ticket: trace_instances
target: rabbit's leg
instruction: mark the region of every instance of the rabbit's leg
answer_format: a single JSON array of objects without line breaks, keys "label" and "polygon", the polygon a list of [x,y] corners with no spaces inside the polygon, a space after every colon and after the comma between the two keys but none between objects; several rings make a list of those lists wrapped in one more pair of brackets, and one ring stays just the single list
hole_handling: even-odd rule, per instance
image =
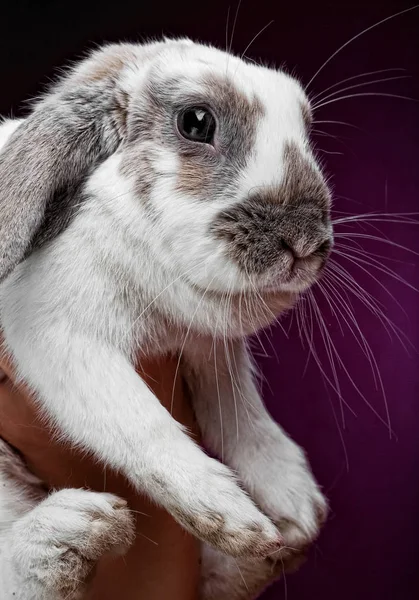
[{"label": "rabbit's leg", "polygon": [[285,547],[292,556],[296,552],[303,551],[317,536],[327,512],[327,504],[313,476],[309,465],[301,448],[289,438],[279,425],[271,418],[263,404],[253,379],[253,368],[243,342],[237,341],[226,344],[209,342],[206,348],[202,339],[199,344],[192,345],[184,352],[186,378],[189,383],[193,404],[205,445],[235,471],[255,502],[277,525],[284,538],[285,546],[277,557],[286,560]]},{"label": "rabbit's leg", "polygon": [[14,453],[4,441],[0,440],[0,577],[1,597],[5,600],[77,600],[83,597],[88,581],[98,560],[107,553],[119,553],[125,551],[132,542],[134,533],[133,519],[123,500],[109,494],[100,494],[78,489],[67,489],[48,495],[40,481],[28,471],[18,455]]},{"label": "rabbit's leg", "polygon": [[[216,460],[207,456],[165,409],[137,373],[128,357],[96,337],[72,330],[71,336],[66,336],[67,326],[57,318],[50,326],[44,324],[33,342],[21,320],[15,320],[6,333],[14,339],[11,347],[21,376],[37,392],[40,406],[53,420],[61,434],[74,443],[92,452],[102,462],[125,474],[138,490],[144,492],[166,509],[191,533],[224,551],[236,555],[254,555],[265,556],[280,547],[282,540],[276,528],[239,486],[232,472]],[[36,342],[36,353],[31,349]]]}]

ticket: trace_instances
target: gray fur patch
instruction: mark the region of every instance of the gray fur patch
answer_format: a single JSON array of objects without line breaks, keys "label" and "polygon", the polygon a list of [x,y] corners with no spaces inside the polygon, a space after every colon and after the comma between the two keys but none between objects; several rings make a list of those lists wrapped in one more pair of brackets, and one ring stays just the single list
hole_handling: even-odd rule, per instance
[{"label": "gray fur patch", "polygon": [[295,144],[288,144],[284,152],[285,172],[282,184],[276,188],[268,188],[227,210],[220,213],[210,228],[213,235],[227,242],[229,254],[239,266],[249,273],[262,274],[280,260],[286,251],[290,251],[297,257],[303,257],[312,254],[326,260],[331,248],[329,216],[330,196],[323,178],[311,164],[301,154]]},{"label": "gray fur patch", "polygon": [[61,192],[58,191],[47,203],[43,220],[28,249],[27,254],[41,247],[55,238],[67,228],[76,216],[81,206],[86,200],[85,196],[82,191],[85,180],[85,177],[81,181],[69,186],[69,187]]},{"label": "gray fur patch", "polygon": [[[256,97],[251,101],[237,89],[232,80],[212,75],[206,77],[203,82],[203,88],[205,92],[205,102],[212,110],[218,122],[218,127],[216,135],[216,147],[217,155],[205,153],[199,145],[187,145],[181,153],[181,165],[177,188],[180,192],[202,199],[210,199],[220,194],[226,195],[226,191],[235,187],[234,183],[236,178],[245,167],[249,156],[254,145],[258,121],[263,117],[264,110],[260,101]],[[189,102],[193,104],[192,97]]]},{"label": "gray fur patch", "polygon": [[288,142],[285,146],[284,153],[285,172],[283,180],[279,190],[274,190],[273,199],[284,204],[300,206],[309,200],[313,202],[324,214],[325,219],[328,215],[330,207],[330,192],[321,173],[303,156],[295,143]]},{"label": "gray fur patch", "polygon": [[[152,79],[141,98],[133,103],[127,126],[127,143],[124,150],[124,159],[121,169],[122,173],[136,178],[136,191],[150,213],[156,214],[149,202],[149,194],[157,175],[162,178],[165,174],[156,173],[153,167],[153,154],[158,154],[159,147],[171,148],[180,160],[180,171],[169,176],[177,176],[177,191],[203,200],[210,200],[219,195],[225,198],[234,194],[236,179],[245,167],[247,159],[254,145],[258,120],[263,116],[263,108],[257,97],[250,101],[239,92],[232,81],[212,75],[202,79],[202,92],[198,95],[188,94],[188,80],[170,79],[161,82]],[[189,142],[176,133],[175,123],[177,114],[186,106],[208,106],[218,121],[216,148]]]},{"label": "gray fur patch", "polygon": [[311,108],[309,104],[305,102],[301,102],[300,104],[301,106],[301,110],[304,123],[307,130],[310,130],[312,125],[313,119],[312,109]]},{"label": "gray fur patch", "polygon": [[[45,219],[46,207],[69,185],[76,185],[89,169],[115,151],[121,139],[121,98],[116,99],[114,82],[108,81],[96,81],[87,85],[72,86],[72,78],[69,77],[56,87],[54,92],[36,106],[33,112],[16,130],[6,144],[0,156],[0,281],[10,273],[29,251],[35,236]],[[55,211],[49,213],[47,220],[51,231],[51,216],[59,214]]]}]

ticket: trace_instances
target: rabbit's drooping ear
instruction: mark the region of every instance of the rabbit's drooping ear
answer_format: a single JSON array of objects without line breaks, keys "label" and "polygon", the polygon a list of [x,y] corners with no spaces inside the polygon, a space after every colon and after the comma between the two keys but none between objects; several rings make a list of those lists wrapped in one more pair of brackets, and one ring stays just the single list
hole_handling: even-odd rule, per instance
[{"label": "rabbit's drooping ear", "polygon": [[138,60],[137,46],[126,44],[114,44],[95,52],[63,78],[45,98],[35,106],[32,112],[13,133],[0,154],[0,281],[5,278],[30,250],[32,240],[42,223],[47,205],[70,184],[75,185],[90,168],[113,153],[119,145],[124,133],[127,96],[119,89],[118,80],[125,65]]}]

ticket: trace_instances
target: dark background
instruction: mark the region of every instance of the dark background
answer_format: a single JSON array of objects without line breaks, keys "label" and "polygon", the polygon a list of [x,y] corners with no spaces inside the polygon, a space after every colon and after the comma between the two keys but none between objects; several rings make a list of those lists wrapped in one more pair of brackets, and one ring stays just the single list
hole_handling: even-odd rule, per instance
[{"label": "dark background", "polygon": [[[379,236],[383,241],[371,241],[359,236],[349,243],[357,252],[354,263],[336,254],[335,261],[346,268],[360,285],[379,302],[384,316],[380,321],[356,296],[362,294],[353,282],[335,298],[341,310],[351,297],[355,318],[342,318],[317,289],[316,296],[331,342],[326,342],[318,321],[313,319],[313,342],[326,375],[322,375],[313,358],[306,364],[309,347],[299,341],[296,319],[283,321],[289,340],[278,326],[273,333],[272,346],[265,337],[261,340],[269,357],[257,356],[267,381],[263,392],[271,412],[307,450],[316,474],[330,498],[333,513],[305,568],[270,589],[265,599],[376,600],[411,600],[419,598],[419,358],[412,346],[419,347],[419,294],[384,271],[361,262],[373,254],[412,286],[419,287],[419,225],[396,222],[401,219],[389,216],[382,222],[337,227],[337,231]],[[224,47],[228,2],[129,2],[118,0],[111,2],[15,2],[1,5],[0,113],[20,115],[26,101],[41,91],[59,67],[80,56],[88,48],[103,41],[132,40],[161,35],[186,35]],[[332,136],[314,135],[334,185],[336,216],[374,211],[382,213],[410,213],[419,211],[419,103],[375,95],[335,102],[319,110],[315,119],[347,121],[360,129],[334,124],[319,124],[315,127]],[[280,65],[284,64],[307,83],[327,57],[345,41],[381,19],[413,5],[409,2],[392,0],[354,2],[243,0],[238,17],[232,48],[241,53],[256,33],[274,18],[274,22],[254,42],[246,55]],[[342,93],[381,92],[419,98],[419,9],[391,20],[351,43],[327,65],[310,89],[314,94],[348,77],[375,70],[394,68],[407,70],[367,76],[369,80],[408,74],[410,79],[384,82]],[[351,330],[361,339],[357,326],[370,345],[382,377],[384,392],[375,383],[371,368]],[[342,397],[352,410],[344,406],[326,379],[334,380],[327,349],[333,343],[344,367],[335,359]],[[388,334],[382,320],[388,318],[400,330],[401,342],[393,329]],[[386,423],[385,399],[394,432],[391,438]],[[230,28],[237,5],[231,0]],[[360,83],[362,79],[346,82],[343,86]]]}]

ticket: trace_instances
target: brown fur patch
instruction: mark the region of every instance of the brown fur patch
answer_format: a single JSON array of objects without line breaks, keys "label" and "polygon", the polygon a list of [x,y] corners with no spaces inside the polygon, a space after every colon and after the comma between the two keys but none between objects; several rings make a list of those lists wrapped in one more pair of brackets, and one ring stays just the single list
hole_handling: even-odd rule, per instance
[{"label": "brown fur patch", "polygon": [[264,557],[277,550],[279,546],[278,540],[274,540],[268,541],[264,535],[262,528],[249,521],[246,527],[241,529],[239,536],[237,531],[227,529],[228,525],[222,514],[206,509],[201,512],[192,513],[183,511],[172,507],[170,512],[176,520],[194,535],[204,540],[219,550],[225,553],[236,557],[243,556]]},{"label": "brown fur patch", "polygon": [[212,180],[212,170],[210,165],[203,160],[200,164],[194,161],[194,159],[190,157],[182,157],[181,161],[180,172],[177,183],[177,189],[181,194],[185,194],[193,196],[200,196],[203,189],[207,189]]},{"label": "brown fur patch", "polygon": [[[121,172],[136,179],[136,191],[142,201],[146,202],[156,218],[158,214],[149,201],[150,193],[157,175],[161,177],[169,176],[177,180],[176,191],[203,200],[209,200],[220,194],[226,198],[230,192],[233,196],[237,177],[242,170],[253,147],[258,119],[263,115],[263,107],[257,98],[250,100],[240,93],[228,79],[213,76],[202,79],[202,92],[196,95],[188,94],[188,82],[170,79],[163,82],[151,80],[142,97],[131,107],[127,127],[126,144]],[[175,131],[174,120],[179,112],[186,106],[208,105],[218,120],[216,148],[203,144],[194,144],[184,139]],[[154,166],[161,147],[169,149],[178,156],[180,163],[179,173],[156,173]]]},{"label": "brown fur patch", "polygon": [[121,173],[129,177],[134,177],[134,189],[137,197],[144,207],[151,208],[150,199],[151,190],[156,179],[156,174],[153,165],[153,154],[155,151],[148,143],[139,148],[134,145],[129,146],[124,154],[124,160],[121,164]]},{"label": "brown fur patch", "polygon": [[233,82],[214,75],[204,78],[204,89],[208,97],[208,101],[218,121],[216,146],[227,158],[224,164],[220,164],[213,152],[204,154],[201,148],[192,146],[181,155],[181,163],[177,186],[178,192],[200,198],[205,197],[210,193],[217,193],[226,185],[234,171],[241,169],[245,166],[247,157],[253,147],[258,120],[263,116],[263,107],[258,98],[249,99],[234,86]]},{"label": "brown fur patch", "polygon": [[137,56],[133,46],[129,44],[113,44],[93,54],[81,67],[79,71],[79,77],[82,83],[89,83],[101,81],[107,78],[116,78],[127,64],[134,62]]},{"label": "brown fur patch", "polygon": [[306,203],[308,199],[313,202],[320,210],[325,211],[329,209],[330,203],[330,194],[323,177],[310,161],[305,158],[300,151],[295,143],[289,142],[285,145],[284,154],[285,172],[282,184],[278,190],[272,190],[275,200],[279,201],[283,204],[292,204],[297,206]]}]

